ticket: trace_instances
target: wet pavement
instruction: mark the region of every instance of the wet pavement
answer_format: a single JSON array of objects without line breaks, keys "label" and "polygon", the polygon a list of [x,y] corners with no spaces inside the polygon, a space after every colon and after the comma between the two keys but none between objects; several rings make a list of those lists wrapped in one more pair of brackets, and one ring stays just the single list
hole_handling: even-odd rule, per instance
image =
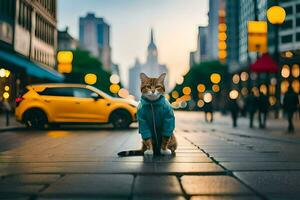
[{"label": "wet pavement", "polygon": [[116,131],[109,128],[89,128],[85,129],[67,128],[59,130],[37,131],[7,131],[0,134],[0,199],[41,199],[45,200],[64,199],[125,199],[144,200],[148,199],[179,200],[189,199],[196,200],[218,200],[295,199],[299,199],[300,193],[300,140],[298,132],[292,135],[286,134],[285,129],[273,122],[269,123],[270,129],[264,130],[247,128],[246,121],[239,120],[240,128],[232,129],[227,117],[216,116],[216,123],[206,125],[203,121],[203,116],[197,113],[176,112],[177,121],[176,130],[179,145],[176,156],[170,157],[145,158],[140,156],[120,158],[116,156],[118,151],[129,149],[138,149],[141,143],[136,127],[123,131]]}]

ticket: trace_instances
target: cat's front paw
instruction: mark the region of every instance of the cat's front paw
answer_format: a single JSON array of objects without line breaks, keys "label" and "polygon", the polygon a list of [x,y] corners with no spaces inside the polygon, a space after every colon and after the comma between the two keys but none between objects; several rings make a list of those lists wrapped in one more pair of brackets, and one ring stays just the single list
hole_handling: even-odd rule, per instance
[{"label": "cat's front paw", "polygon": [[172,153],[170,149],[166,149],[166,150],[161,149],[160,152],[162,155],[171,155]]},{"label": "cat's front paw", "polygon": [[153,156],[153,152],[154,153],[152,149],[149,149],[145,151],[144,154],[146,156]]}]

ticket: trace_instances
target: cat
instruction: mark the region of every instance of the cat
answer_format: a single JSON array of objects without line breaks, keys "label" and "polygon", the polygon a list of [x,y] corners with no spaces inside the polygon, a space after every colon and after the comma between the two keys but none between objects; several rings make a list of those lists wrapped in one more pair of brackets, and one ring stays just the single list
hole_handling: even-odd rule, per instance
[{"label": "cat", "polygon": [[146,74],[142,73],[140,74],[141,84],[141,91],[142,95],[141,100],[138,107],[137,116],[138,121],[139,125],[139,132],[142,138],[142,148],[138,150],[123,151],[118,153],[119,156],[125,156],[144,155],[148,156],[159,155],[169,155],[174,154],[177,147],[177,143],[175,135],[173,134],[175,126],[175,119],[173,110],[170,104],[163,94],[164,94],[165,90],[164,82],[166,75],[166,73],[161,74],[158,78],[149,78]]}]

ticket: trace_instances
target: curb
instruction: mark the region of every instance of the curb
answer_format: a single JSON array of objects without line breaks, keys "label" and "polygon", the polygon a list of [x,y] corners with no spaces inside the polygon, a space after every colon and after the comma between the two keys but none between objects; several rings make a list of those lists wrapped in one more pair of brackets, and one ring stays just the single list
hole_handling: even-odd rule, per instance
[{"label": "curb", "polygon": [[0,133],[6,132],[9,131],[15,131],[25,129],[25,127],[19,126],[12,126],[10,127],[0,128]]}]

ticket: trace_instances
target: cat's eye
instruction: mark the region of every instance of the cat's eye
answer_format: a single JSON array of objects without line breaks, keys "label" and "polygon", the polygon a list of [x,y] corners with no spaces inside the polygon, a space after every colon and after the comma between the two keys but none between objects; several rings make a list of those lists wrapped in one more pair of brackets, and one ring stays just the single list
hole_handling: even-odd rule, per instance
[{"label": "cat's eye", "polygon": [[159,85],[154,88],[158,89],[161,89],[163,87]]},{"label": "cat's eye", "polygon": [[146,85],[146,88],[149,89],[152,87],[150,85]]}]

